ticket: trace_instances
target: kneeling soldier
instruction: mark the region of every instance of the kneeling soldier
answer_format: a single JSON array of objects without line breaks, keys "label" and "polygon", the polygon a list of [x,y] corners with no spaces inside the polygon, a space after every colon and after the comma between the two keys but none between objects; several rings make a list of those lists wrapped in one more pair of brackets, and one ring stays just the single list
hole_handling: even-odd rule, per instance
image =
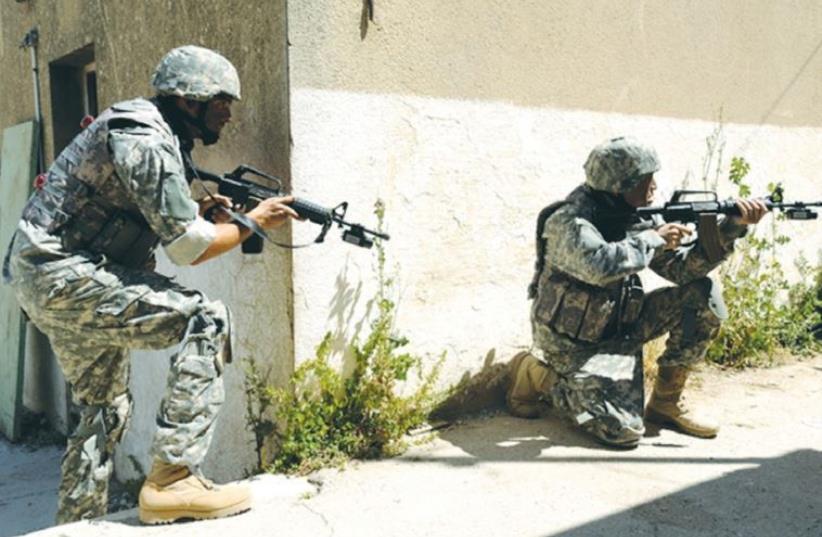
[{"label": "kneeling soldier", "polygon": [[[539,411],[533,393],[538,393],[559,412],[607,446],[634,448],[644,433],[643,404],[642,345],[669,332],[666,348],[658,360],[659,372],[652,395],[644,413],[644,419],[674,427],[687,434],[708,438],[717,435],[718,426],[701,417],[680,398],[691,367],[702,359],[725,314],[721,293],[707,274],[732,253],[735,239],[746,235],[748,225],[757,223],[768,210],[760,200],[736,200],[741,216],[724,219],[718,227],[722,259],[710,262],[700,242],[681,243],[692,231],[681,224],[658,222],[650,229],[631,231],[626,224],[616,225],[606,215],[625,214],[652,203],[656,186],[653,174],[661,168],[655,150],[629,138],[614,138],[594,148],[584,166],[587,180],[564,200],[547,207],[540,215],[538,269],[530,290],[532,330],[536,357],[524,354],[512,360],[512,381],[508,394],[509,409],[516,415],[533,418]],[[638,273],[647,267],[677,285],[644,294]]]}]

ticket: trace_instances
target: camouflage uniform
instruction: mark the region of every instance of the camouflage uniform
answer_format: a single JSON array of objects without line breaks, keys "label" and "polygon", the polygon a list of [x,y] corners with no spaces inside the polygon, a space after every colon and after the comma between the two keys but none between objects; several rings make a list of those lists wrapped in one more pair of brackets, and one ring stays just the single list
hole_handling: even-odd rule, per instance
[{"label": "camouflage uniform", "polygon": [[[196,469],[201,464],[212,437],[216,416],[224,397],[222,374],[224,362],[230,358],[229,313],[225,306],[152,271],[154,250],[160,243],[174,264],[189,265],[205,251],[216,235],[214,225],[198,216],[198,206],[191,198],[182,155],[191,149],[192,141],[180,137],[184,130],[174,129],[155,102],[139,99],[113,105],[72,141],[48,170],[46,184],[29,199],[3,264],[4,281],[14,286],[20,305],[39,329],[47,334],[81,411],[79,423],[68,440],[59,494],[58,523],[105,515],[113,449],[124,433],[131,410],[128,386],[130,349],[162,349],[180,343],[171,363],[167,391],[157,417],[158,429],[152,446],[155,459]],[[182,47],[183,54],[195,59],[203,48]],[[155,75],[155,88],[162,94],[163,77]]]},{"label": "camouflage uniform", "polygon": [[[684,245],[674,250],[664,250],[665,241],[652,229],[632,231],[602,219],[603,214],[632,210],[619,194],[632,190],[642,176],[660,169],[655,152],[633,140],[621,138],[606,142],[594,149],[586,163],[587,183],[575,189],[545,221],[542,237],[545,241],[544,268],[539,276],[531,312],[533,340],[538,356],[558,373],[549,397],[555,408],[584,429],[610,445],[634,445],[643,434],[643,383],[641,353],[643,343],[670,332],[666,350],[659,359],[660,366],[688,366],[702,359],[710,340],[714,337],[724,315],[724,305],[716,284],[706,275],[722,261],[710,262],[700,243]],[[720,225],[720,242],[725,258],[732,252],[734,239],[744,235],[746,227],[726,218]],[[675,284],[644,295],[637,273],[647,267]]]}]

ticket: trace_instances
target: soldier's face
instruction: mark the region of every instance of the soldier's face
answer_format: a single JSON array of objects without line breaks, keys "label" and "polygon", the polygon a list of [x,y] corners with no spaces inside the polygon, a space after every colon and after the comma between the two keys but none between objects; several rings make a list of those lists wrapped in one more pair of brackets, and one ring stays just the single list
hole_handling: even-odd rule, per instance
[{"label": "soldier's face", "polygon": [[232,116],[231,111],[232,99],[225,97],[216,97],[207,102],[204,120],[206,127],[215,134],[219,135],[224,126],[230,121]]},{"label": "soldier's face", "polygon": [[645,175],[635,188],[628,192],[623,194],[625,201],[631,206],[636,208],[648,206],[653,202],[655,193],[657,186],[653,174]]}]

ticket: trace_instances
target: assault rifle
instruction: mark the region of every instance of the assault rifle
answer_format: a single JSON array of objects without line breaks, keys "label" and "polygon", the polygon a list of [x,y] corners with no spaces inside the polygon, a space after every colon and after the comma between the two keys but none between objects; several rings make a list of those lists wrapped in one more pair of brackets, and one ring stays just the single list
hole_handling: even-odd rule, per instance
[{"label": "assault rifle", "polygon": [[[722,255],[717,224],[717,215],[734,216],[742,216],[734,200],[719,200],[716,193],[712,191],[686,190],[674,191],[672,198],[661,207],[640,207],[630,214],[612,215],[605,216],[607,220],[612,219],[641,227],[653,227],[653,218],[658,215],[666,222],[695,223],[699,232],[699,239],[702,243],[709,260],[713,262],[720,260]],[[818,218],[818,214],[813,208],[822,206],[822,201],[814,202],[784,202],[784,190],[781,185],[777,185],[772,194],[763,200],[769,210],[780,210],[789,220],[813,220]]]},{"label": "assault rifle", "polygon": [[[192,177],[216,183],[219,193],[230,198],[234,206],[227,212],[237,221],[252,230],[255,234],[242,243],[242,252],[247,253],[258,253],[262,251],[263,239],[283,247],[295,247],[275,242],[253,221],[239,211],[247,212],[263,200],[272,197],[281,197],[287,195],[280,179],[247,165],[240,165],[234,170],[224,175],[220,175],[196,168],[192,168]],[[328,231],[334,224],[343,229],[342,240],[358,246],[371,249],[375,238],[389,240],[389,235],[345,220],[348,202],[343,202],[330,209],[302,198],[295,198],[290,207],[301,217],[321,226],[321,231],[313,242],[318,243],[323,242]],[[270,188],[244,178],[249,173],[274,184]]]}]

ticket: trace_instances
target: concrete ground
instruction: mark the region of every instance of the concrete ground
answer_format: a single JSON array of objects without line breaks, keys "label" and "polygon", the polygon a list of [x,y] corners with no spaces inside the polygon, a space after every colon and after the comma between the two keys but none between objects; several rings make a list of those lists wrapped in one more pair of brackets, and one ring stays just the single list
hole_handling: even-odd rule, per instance
[{"label": "concrete ground", "polygon": [[56,512],[56,496],[60,475],[60,465],[63,449],[55,446],[35,448],[10,444],[0,435],[0,537],[24,534],[36,529],[53,526]]},{"label": "concrete ground", "polygon": [[[700,440],[665,430],[651,430],[635,451],[605,450],[557,419],[522,420],[503,415],[470,420],[441,431],[435,441],[414,447],[397,459],[350,464],[344,471],[324,471],[307,479],[266,476],[249,481],[256,499],[253,511],[228,519],[153,527],[140,526],[132,509],[100,521],[74,523],[28,534],[41,537],[289,535],[310,537],[425,536],[515,537],[581,536],[822,536],[822,357],[765,370],[738,372],[711,370],[703,373],[689,397],[715,413],[725,426],[716,440]],[[42,528],[53,510],[59,454],[54,449],[30,453],[4,445],[0,446],[0,537]]]}]

